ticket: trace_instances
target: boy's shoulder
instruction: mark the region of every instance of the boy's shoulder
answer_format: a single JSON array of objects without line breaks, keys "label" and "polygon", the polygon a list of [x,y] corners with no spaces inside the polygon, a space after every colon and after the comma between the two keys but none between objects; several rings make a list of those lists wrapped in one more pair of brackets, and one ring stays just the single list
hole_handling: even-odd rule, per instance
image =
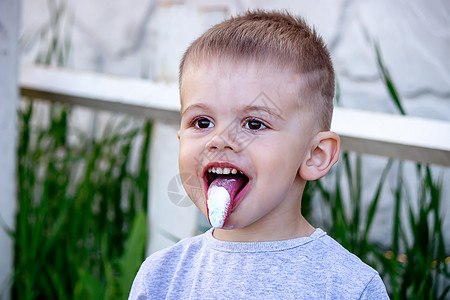
[{"label": "boy's shoulder", "polygon": [[341,265],[359,266],[364,265],[368,272],[376,272],[374,269],[363,263],[359,257],[350,252],[334,239],[322,231],[322,233],[313,247],[312,251],[319,250],[322,254],[317,256],[316,258],[318,262],[333,262],[334,265]]},{"label": "boy's shoulder", "polygon": [[180,262],[180,260],[189,260],[194,258],[190,256],[193,256],[201,250],[204,245],[205,234],[201,234],[193,237],[184,238],[171,246],[155,252],[145,259],[143,266],[151,264],[152,268],[158,267],[167,268]]},{"label": "boy's shoulder", "polygon": [[338,280],[353,278],[358,282],[363,286],[375,276],[378,276],[378,272],[374,269],[365,263],[358,257],[346,249],[339,243],[331,237],[322,231],[323,232],[317,242],[311,245],[311,254],[314,254],[312,261],[316,266],[316,268],[327,270],[330,276]]},{"label": "boy's shoulder", "polygon": [[142,264],[135,278],[129,295],[129,299],[162,299],[166,297],[171,286],[174,278],[181,275],[183,267],[180,267],[188,261],[192,262],[194,260],[190,254],[194,255],[199,252],[202,247],[202,235],[186,238],[167,248],[158,251],[148,256]]}]

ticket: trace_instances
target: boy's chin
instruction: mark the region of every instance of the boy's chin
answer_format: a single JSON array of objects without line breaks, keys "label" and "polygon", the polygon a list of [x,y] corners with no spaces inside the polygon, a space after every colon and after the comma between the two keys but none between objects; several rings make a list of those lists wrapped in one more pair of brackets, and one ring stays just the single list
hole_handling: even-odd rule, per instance
[{"label": "boy's chin", "polygon": [[207,213],[203,212],[202,208],[198,207],[202,213],[208,221],[209,225],[215,229],[213,230],[223,230],[228,231],[232,230],[239,229],[239,227],[234,225],[228,220],[227,219],[222,227],[215,227],[209,222],[208,215]]},{"label": "boy's chin", "polygon": [[219,228],[214,228],[220,230],[224,230],[228,231],[230,230],[239,229],[235,227],[234,226],[225,224],[223,227]]}]

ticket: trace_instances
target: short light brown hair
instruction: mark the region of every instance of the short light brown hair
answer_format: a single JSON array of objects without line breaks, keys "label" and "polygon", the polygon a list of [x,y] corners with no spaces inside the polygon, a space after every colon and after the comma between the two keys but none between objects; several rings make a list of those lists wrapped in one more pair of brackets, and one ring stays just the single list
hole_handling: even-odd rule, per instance
[{"label": "short light brown hair", "polygon": [[304,104],[305,98],[320,130],[329,130],[332,116],[334,91],[334,72],[329,52],[324,42],[314,29],[309,27],[303,18],[293,16],[287,12],[271,12],[256,10],[229,19],[212,27],[192,43],[183,56],[180,66],[179,80],[180,88],[184,69],[187,65],[198,65],[210,58],[229,59],[235,62],[247,60],[265,64],[271,63],[282,68],[287,68],[297,74],[301,74],[303,84],[299,85],[299,99]]}]

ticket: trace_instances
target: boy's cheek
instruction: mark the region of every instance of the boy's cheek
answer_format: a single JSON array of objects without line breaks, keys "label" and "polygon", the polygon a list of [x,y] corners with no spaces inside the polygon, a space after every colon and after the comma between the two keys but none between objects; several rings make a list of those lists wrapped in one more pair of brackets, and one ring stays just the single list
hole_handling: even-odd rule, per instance
[{"label": "boy's cheek", "polygon": [[196,178],[190,174],[185,173],[183,174],[182,172],[181,177],[183,184],[183,186],[190,199],[197,207],[202,213],[206,218],[207,216],[206,201],[202,186],[198,180],[198,178]]}]

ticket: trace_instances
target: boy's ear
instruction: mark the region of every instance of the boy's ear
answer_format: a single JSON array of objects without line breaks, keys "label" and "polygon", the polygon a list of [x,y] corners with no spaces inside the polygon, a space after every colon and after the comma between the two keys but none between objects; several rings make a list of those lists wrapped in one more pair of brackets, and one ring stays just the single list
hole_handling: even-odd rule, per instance
[{"label": "boy's ear", "polygon": [[180,129],[177,133],[178,140],[180,140]]},{"label": "boy's ear", "polygon": [[299,169],[299,175],[305,180],[312,181],[320,178],[327,174],[333,165],[338,161],[340,149],[340,138],[336,133],[329,131],[320,132],[313,138],[313,142]]}]

